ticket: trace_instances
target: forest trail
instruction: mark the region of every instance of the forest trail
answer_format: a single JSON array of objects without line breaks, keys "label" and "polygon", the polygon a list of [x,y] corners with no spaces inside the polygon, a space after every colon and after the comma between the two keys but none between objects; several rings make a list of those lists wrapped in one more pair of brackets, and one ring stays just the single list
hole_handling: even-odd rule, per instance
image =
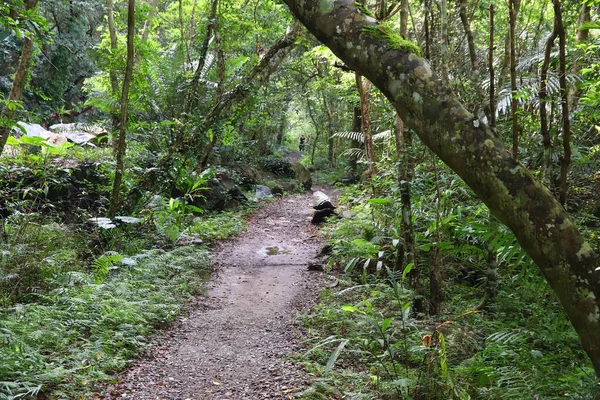
[{"label": "forest trail", "polygon": [[209,285],[208,296],[196,299],[197,304],[139,361],[122,378],[120,383],[111,387],[105,399],[241,400],[290,399],[296,391],[308,384],[308,376],[285,358],[291,353],[299,349],[300,330],[296,320],[296,311],[314,304],[323,279],[322,273],[307,271],[307,265],[317,254],[320,244],[319,237],[310,223],[312,212],[312,194],[308,193],[283,198],[265,206],[254,214],[248,224],[248,229],[236,238],[222,242],[211,252],[216,274]]}]

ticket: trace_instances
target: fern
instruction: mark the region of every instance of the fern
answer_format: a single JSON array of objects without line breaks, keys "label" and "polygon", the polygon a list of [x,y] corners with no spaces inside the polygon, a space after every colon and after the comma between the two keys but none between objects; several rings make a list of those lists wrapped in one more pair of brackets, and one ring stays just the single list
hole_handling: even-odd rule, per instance
[{"label": "fern", "polygon": [[94,276],[96,283],[102,283],[106,279],[111,268],[113,268],[115,264],[122,260],[123,256],[113,251],[108,251],[103,255],[96,259],[92,264],[92,268]]},{"label": "fern", "polygon": [[333,134],[333,137],[357,141],[361,143],[364,143],[364,137],[362,132],[348,131],[340,131],[342,132],[337,132]]}]

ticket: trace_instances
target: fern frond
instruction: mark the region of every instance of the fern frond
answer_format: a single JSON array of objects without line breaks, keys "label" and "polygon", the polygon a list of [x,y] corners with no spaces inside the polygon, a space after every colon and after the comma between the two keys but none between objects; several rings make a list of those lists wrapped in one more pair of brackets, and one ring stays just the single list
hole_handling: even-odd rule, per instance
[{"label": "fern frond", "polygon": [[337,137],[339,138],[357,141],[361,143],[364,143],[364,139],[363,134],[362,132],[346,131],[340,131],[342,132],[337,132],[333,134],[333,137]]},{"label": "fern frond", "polygon": [[393,136],[391,130],[387,130],[373,135],[373,141],[376,142],[382,142],[391,140]]},{"label": "fern frond", "polygon": [[341,155],[356,159],[360,159],[364,158],[365,154],[364,150],[359,148],[352,148],[345,150]]}]

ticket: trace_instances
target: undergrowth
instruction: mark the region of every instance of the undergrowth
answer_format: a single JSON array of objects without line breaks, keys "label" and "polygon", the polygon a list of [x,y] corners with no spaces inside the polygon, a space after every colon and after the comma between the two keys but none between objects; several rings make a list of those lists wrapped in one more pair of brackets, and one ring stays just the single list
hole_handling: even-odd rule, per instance
[{"label": "undergrowth", "polygon": [[[325,230],[331,248],[330,271],[338,276],[339,286],[323,290],[318,305],[302,317],[309,337],[306,342],[307,351],[298,360],[308,372],[317,377],[317,382],[312,389],[301,394],[304,399],[519,399],[596,399],[600,392],[591,363],[583,351],[577,336],[552,290],[515,241],[511,233],[496,225],[490,226],[488,210],[470,200],[461,181],[445,182],[442,203],[440,241],[435,242],[431,195],[428,181],[418,172],[415,180],[416,194],[413,198],[415,232],[418,250],[416,264],[407,264],[403,270],[396,270],[397,247],[403,245],[399,221],[399,205],[392,195],[378,197],[372,193],[383,193],[376,183],[369,188],[347,188],[340,201],[351,218],[332,220]],[[416,295],[410,289],[405,276],[414,268],[420,270],[424,288],[428,288],[429,253],[436,242],[441,250],[445,297],[440,314],[433,316],[411,311]],[[485,292],[485,256],[489,244],[496,252],[499,266],[497,294],[492,305],[483,311],[477,309]]]},{"label": "undergrowth", "polygon": [[69,284],[38,296],[36,303],[17,304],[0,312],[0,399],[20,398],[27,393],[31,395],[41,392],[52,393],[52,399],[73,399],[74,395],[91,391],[96,382],[108,380],[114,372],[122,370],[135,355],[145,348],[151,331],[172,321],[179,313],[185,301],[202,290],[202,283],[210,276],[210,264],[206,250],[195,247],[181,247],[169,252],[158,250],[146,251],[113,263],[105,280],[95,280],[92,276],[79,272],[68,272]]}]

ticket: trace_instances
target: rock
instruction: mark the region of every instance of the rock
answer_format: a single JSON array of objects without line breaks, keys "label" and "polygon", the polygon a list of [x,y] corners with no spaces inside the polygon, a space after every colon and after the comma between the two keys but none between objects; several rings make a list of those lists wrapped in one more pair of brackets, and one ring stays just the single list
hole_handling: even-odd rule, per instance
[{"label": "rock", "polygon": [[313,207],[315,210],[332,209],[332,210],[338,208],[332,204],[330,198],[324,193],[320,191],[317,191],[313,193]]},{"label": "rock", "polygon": [[320,257],[322,257],[327,256],[331,254],[333,250],[333,246],[330,244],[325,244],[320,250],[317,256]]},{"label": "rock", "polygon": [[310,262],[308,264],[307,270],[310,271],[320,271],[322,272],[324,270],[322,265],[320,263]]},{"label": "rock", "polygon": [[282,187],[280,185],[276,185],[272,188],[271,189],[271,193],[274,195],[279,196],[283,195],[284,191]]},{"label": "rock", "polygon": [[314,224],[318,224],[322,223],[325,219],[325,218],[335,214],[334,210],[332,209],[324,209],[320,210],[316,210],[313,215],[311,222]]},{"label": "rock", "polygon": [[255,183],[257,179],[258,175],[257,171],[253,168],[249,166],[245,165],[238,165],[234,167],[233,166],[233,170],[239,174],[239,178],[240,184],[244,186],[247,185],[251,185]]},{"label": "rock", "polygon": [[289,181],[291,182],[279,182],[277,186],[278,186],[285,192],[291,193],[292,192],[296,192],[298,189],[297,183],[293,181]]},{"label": "rock", "polygon": [[223,173],[217,173],[208,184],[208,189],[202,192],[202,197],[195,198],[194,205],[207,210],[217,210],[221,211],[227,209],[235,207],[248,200],[244,194],[230,177]]},{"label": "rock", "polygon": [[256,185],[255,188],[255,193],[256,199],[261,199],[267,197],[272,197],[272,192],[270,188],[266,186],[262,185]]},{"label": "rock", "polygon": [[300,183],[305,190],[310,190],[312,186],[312,180],[311,176],[310,171],[303,166],[299,163],[294,163],[292,166],[296,174],[296,178]]},{"label": "rock", "polygon": [[313,207],[316,210],[320,210],[329,208],[331,209],[335,209],[338,207],[336,207],[328,200],[326,200]]}]

